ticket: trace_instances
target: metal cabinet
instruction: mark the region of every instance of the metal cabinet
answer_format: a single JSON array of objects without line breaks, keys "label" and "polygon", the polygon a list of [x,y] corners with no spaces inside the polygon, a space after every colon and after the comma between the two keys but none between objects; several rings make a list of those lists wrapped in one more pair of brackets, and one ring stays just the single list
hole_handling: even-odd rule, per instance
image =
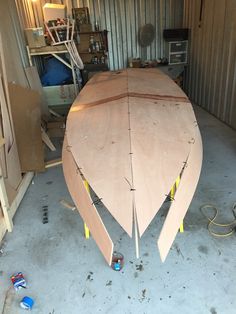
[{"label": "metal cabinet", "polygon": [[169,41],[166,46],[168,57],[168,61],[169,65],[180,64],[186,64],[188,59],[188,41],[186,40],[182,41]]}]

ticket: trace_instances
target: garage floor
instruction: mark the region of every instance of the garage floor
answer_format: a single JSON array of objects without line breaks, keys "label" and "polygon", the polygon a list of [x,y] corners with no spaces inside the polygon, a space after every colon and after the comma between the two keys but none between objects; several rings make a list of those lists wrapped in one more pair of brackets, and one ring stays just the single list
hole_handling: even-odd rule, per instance
[{"label": "garage floor", "polygon": [[[14,232],[5,236],[0,253],[0,313],[10,314],[24,313],[26,311],[19,308],[19,301],[25,295],[35,298],[35,305],[32,313],[53,314],[133,313],[151,313],[169,314],[176,313],[189,314],[194,313],[227,314],[236,313],[236,235],[226,238],[213,238],[206,228],[207,222],[198,209],[204,203],[214,203],[220,210],[219,220],[226,221],[234,219],[231,209],[236,197],[236,133],[200,108],[195,107],[202,134],[204,146],[204,160],[201,178],[194,198],[185,220],[185,232],[177,236],[166,262],[161,264],[156,245],[156,241],[168,207],[166,204],[145,233],[140,242],[141,258],[136,261],[133,240],[128,237],[105,209],[99,206],[100,213],[114,241],[116,250],[123,253],[125,257],[125,266],[121,272],[116,272],[108,267],[92,239],[86,240],[83,235],[83,224],[78,213],[63,207],[60,203],[61,198],[71,201],[63,177],[61,165],[35,177],[14,219]],[[20,270],[24,273],[28,283],[28,290],[14,291],[9,280],[10,275]],[[42,208],[45,204],[49,207],[49,224],[42,224]]]}]

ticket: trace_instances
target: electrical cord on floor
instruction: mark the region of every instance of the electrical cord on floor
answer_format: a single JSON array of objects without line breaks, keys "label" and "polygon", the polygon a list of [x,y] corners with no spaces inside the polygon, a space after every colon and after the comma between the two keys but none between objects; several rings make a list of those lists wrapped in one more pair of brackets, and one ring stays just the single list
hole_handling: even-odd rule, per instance
[{"label": "electrical cord on floor", "polygon": [[[207,227],[210,234],[216,237],[226,237],[230,236],[236,232],[236,219],[235,219],[232,221],[228,223],[219,223],[215,222],[216,219],[218,215],[219,211],[214,205],[209,204],[205,204],[200,207],[200,210],[203,215],[209,222]],[[230,231],[225,233],[219,233],[215,232],[212,230],[212,226],[215,226],[223,228],[227,228],[231,227]],[[209,218],[209,216],[205,213],[205,209],[207,208],[209,208],[213,209],[214,213],[214,214],[213,218]],[[236,203],[234,203],[232,210],[234,217],[236,218]]]}]

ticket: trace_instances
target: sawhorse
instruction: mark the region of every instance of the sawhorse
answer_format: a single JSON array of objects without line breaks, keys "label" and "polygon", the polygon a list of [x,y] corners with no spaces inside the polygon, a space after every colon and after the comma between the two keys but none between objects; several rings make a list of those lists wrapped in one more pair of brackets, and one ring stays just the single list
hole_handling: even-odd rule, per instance
[{"label": "sawhorse", "polygon": [[[174,200],[174,196],[179,185],[180,181],[180,176],[178,176],[175,183],[172,188],[170,192],[170,197],[172,202]],[[183,233],[184,231],[184,223],[182,222],[179,229],[180,233]]]},{"label": "sawhorse", "polygon": [[[174,196],[179,185],[180,181],[180,176],[178,176],[178,177],[170,192],[170,196],[171,200],[174,200]],[[84,230],[85,238],[88,239],[89,239],[90,235],[90,233],[89,229],[86,224],[85,222],[84,224]],[[89,194],[90,194],[90,190],[89,185],[87,181],[88,180],[84,180],[84,184],[86,189]],[[182,222],[179,229],[180,233],[183,233],[184,231],[184,223]]]},{"label": "sawhorse", "polygon": [[[86,224],[85,222],[84,224],[84,230],[85,238],[88,239],[89,239],[90,235],[90,233],[89,229]],[[89,185],[87,181],[88,180],[84,180],[84,184],[86,189],[89,194],[90,194],[90,190]]]}]

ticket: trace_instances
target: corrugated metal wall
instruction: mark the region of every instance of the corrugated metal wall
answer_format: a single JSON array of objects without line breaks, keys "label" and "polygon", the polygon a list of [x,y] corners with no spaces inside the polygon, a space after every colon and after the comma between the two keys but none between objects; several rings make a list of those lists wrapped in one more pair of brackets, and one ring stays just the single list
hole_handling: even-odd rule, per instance
[{"label": "corrugated metal wall", "polygon": [[191,29],[190,57],[185,84],[186,91],[192,101],[202,106],[223,121],[235,128],[236,128],[236,0],[185,0],[184,7],[184,26]]},{"label": "corrugated metal wall", "polygon": [[[55,1],[39,0],[35,2],[31,0],[16,0],[18,6],[21,23],[28,27],[33,27],[43,24],[42,7],[46,2],[59,3],[63,3],[67,5],[69,16],[71,8],[82,7],[84,6],[89,8],[91,22],[94,26],[95,21],[98,21],[100,28],[108,30],[109,64],[111,70],[121,69],[127,67],[129,57],[135,58],[140,57],[144,60],[156,59],[165,56],[164,47],[164,42],[162,38],[163,29],[168,28],[181,27],[183,18],[183,4],[184,0],[67,0]],[[142,48],[138,43],[138,34],[139,28],[147,23],[151,23],[155,26],[156,32],[155,40],[148,48]]]},{"label": "corrugated metal wall", "polygon": [[[135,58],[140,57],[144,60],[149,59],[156,59],[165,56],[164,51],[164,43],[162,37],[163,28],[182,27],[183,11],[183,0],[79,0],[75,0],[71,3],[73,7],[89,7],[90,15],[92,25],[97,20],[99,23],[101,29],[106,29],[109,31],[108,35],[109,55],[110,69],[119,69],[127,67],[128,58],[132,57]],[[142,48],[138,43],[137,37],[139,28],[147,23],[151,23],[155,26],[156,32],[156,37],[150,47]]]}]

